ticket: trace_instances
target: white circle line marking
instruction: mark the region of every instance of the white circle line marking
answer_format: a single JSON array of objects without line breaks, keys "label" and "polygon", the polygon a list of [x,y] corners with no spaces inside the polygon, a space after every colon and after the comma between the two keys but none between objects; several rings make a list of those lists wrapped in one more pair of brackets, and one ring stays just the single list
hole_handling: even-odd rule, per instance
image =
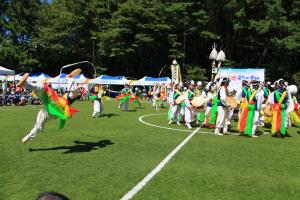
[{"label": "white circle line marking", "polygon": [[137,193],[156,175],[172,158],[193,136],[199,131],[201,127],[199,127],[196,129],[190,134],[174,149],[171,152],[147,175],[135,186],[120,199],[122,200],[128,200],[132,198]]},{"label": "white circle line marking", "polygon": [[[194,131],[188,130],[186,130],[173,128],[161,126],[149,123],[144,121],[143,119],[146,117],[165,114],[167,113],[159,113],[157,114],[152,114],[144,115],[140,117],[139,116],[139,121],[144,124],[158,128],[171,130],[176,131],[187,132],[191,133]],[[212,133],[210,132],[199,132],[202,133]]]}]

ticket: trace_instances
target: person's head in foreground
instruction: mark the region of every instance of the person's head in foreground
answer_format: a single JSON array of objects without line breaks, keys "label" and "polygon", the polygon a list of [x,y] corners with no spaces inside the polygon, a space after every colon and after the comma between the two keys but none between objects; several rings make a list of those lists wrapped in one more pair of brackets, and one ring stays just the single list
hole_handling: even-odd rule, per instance
[{"label": "person's head in foreground", "polygon": [[38,200],[70,200],[69,198],[61,194],[54,192],[45,192],[41,194],[35,199]]}]

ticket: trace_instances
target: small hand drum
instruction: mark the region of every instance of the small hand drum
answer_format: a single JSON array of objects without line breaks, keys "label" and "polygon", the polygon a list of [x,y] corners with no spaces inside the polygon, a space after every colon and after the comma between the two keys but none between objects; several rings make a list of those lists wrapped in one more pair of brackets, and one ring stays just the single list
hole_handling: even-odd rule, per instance
[{"label": "small hand drum", "polygon": [[237,107],[237,103],[234,97],[232,96],[227,96],[227,103],[230,107],[235,108]]},{"label": "small hand drum", "polygon": [[185,94],[181,95],[175,100],[176,104],[178,104],[178,105],[182,103],[185,99],[185,95],[183,95]]},{"label": "small hand drum", "polygon": [[194,97],[192,101],[192,105],[194,106],[196,111],[200,112],[205,110],[205,105],[204,107],[205,103],[205,100],[203,95],[199,95],[201,96]]}]

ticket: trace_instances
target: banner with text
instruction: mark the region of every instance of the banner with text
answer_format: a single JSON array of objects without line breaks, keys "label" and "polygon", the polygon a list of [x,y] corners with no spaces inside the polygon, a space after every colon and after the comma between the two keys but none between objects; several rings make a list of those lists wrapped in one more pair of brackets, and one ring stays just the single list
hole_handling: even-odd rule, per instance
[{"label": "banner with text", "polygon": [[245,80],[249,81],[254,80],[261,81],[259,82],[264,82],[265,80],[265,69],[259,68],[220,68],[219,72],[219,76],[222,77],[229,77],[231,81],[229,87],[232,89],[236,89],[241,87],[242,85],[242,81]]}]

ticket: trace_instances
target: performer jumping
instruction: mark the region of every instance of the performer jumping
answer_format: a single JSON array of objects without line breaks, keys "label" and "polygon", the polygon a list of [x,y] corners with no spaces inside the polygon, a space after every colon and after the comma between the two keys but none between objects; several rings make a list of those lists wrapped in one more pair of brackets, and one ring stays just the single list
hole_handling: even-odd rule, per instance
[{"label": "performer jumping", "polygon": [[65,97],[58,97],[55,91],[46,84],[32,83],[27,82],[27,78],[29,77],[29,73],[25,73],[17,85],[18,86],[22,86],[27,89],[33,90],[36,95],[41,99],[45,107],[40,110],[37,116],[36,124],[30,132],[22,139],[22,143],[26,143],[29,140],[31,140],[36,137],[39,132],[41,132],[46,121],[52,117],[60,118],[60,128],[63,128],[67,119],[71,118],[74,113],[79,111],[69,106],[77,99],[83,95],[81,88],[77,87],[74,82],[70,79],[68,86],[68,92]]}]

